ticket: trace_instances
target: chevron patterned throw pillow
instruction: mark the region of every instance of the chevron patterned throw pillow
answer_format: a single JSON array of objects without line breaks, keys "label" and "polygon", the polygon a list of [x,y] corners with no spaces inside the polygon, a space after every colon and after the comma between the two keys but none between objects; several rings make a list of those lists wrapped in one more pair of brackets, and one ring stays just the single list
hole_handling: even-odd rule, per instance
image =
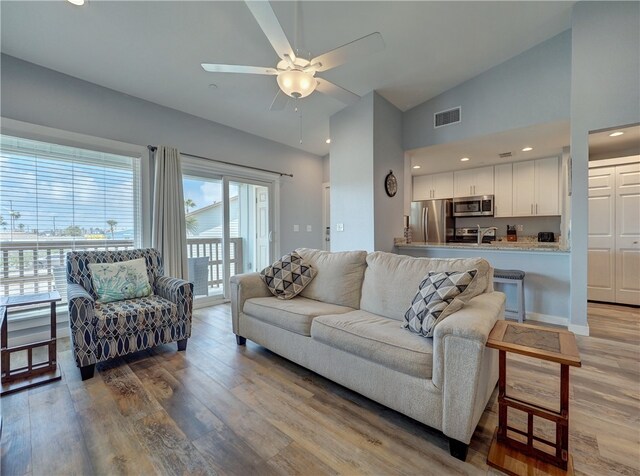
[{"label": "chevron patterned throw pillow", "polygon": [[280,299],[291,299],[297,295],[310,283],[317,273],[299,254],[294,251],[284,256],[273,264],[267,267],[260,272],[261,277],[273,295]]},{"label": "chevron patterned throw pillow", "polygon": [[477,274],[477,269],[463,272],[444,272],[436,273],[430,272],[421,283],[409,309],[405,312],[403,327],[425,337],[432,337],[435,326],[449,315],[464,307],[464,302],[457,298],[469,285]]}]

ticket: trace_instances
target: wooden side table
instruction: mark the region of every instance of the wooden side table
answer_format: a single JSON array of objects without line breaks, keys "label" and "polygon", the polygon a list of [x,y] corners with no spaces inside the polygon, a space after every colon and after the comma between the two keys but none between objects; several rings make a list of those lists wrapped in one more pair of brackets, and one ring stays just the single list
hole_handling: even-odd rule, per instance
[{"label": "wooden side table", "polygon": [[[0,396],[45,383],[61,379],[61,373],[57,366],[56,327],[56,303],[62,300],[58,291],[54,292],[4,297],[0,298]],[[49,339],[29,344],[12,347],[8,347],[8,309],[35,305],[39,304],[50,304],[50,322],[51,330]],[[27,351],[27,365],[13,369],[11,367],[11,353]],[[46,361],[33,363],[33,348],[48,346],[48,357]]]},{"label": "wooden side table", "polygon": [[[569,407],[569,366],[581,367],[581,362],[574,334],[565,330],[501,321],[497,321],[488,338],[487,347],[499,350],[499,424],[494,435],[487,459],[487,464],[511,475],[540,475],[549,474],[558,475],[573,474],[572,459],[568,451]],[[556,411],[506,395],[506,352],[511,352],[560,364],[560,410]],[[534,417],[550,421],[555,424],[555,441],[550,441],[534,434]],[[508,425],[507,408],[512,408],[527,414],[527,431]],[[519,435],[519,440],[509,435]]]}]

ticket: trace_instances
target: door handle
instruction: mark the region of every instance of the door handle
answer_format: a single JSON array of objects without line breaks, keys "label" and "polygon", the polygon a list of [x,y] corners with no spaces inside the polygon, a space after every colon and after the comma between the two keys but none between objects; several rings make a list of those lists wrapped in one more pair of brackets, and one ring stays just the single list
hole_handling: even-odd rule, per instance
[{"label": "door handle", "polygon": [[533,215],[533,204],[531,204],[531,215]]},{"label": "door handle", "polygon": [[535,208],[536,216],[538,213],[538,205],[536,202]]},{"label": "door handle", "polygon": [[428,225],[427,218],[428,210],[427,208],[423,208],[422,224],[424,236],[424,242],[428,242]]},{"label": "door handle", "polygon": [[273,235],[273,232],[271,231],[269,231],[268,236],[268,241],[270,242],[274,241],[272,239]]}]

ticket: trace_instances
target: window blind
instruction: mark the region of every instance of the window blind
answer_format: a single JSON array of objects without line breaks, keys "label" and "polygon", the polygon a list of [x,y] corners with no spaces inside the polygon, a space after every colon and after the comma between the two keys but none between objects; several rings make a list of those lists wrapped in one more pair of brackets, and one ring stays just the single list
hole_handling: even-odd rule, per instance
[{"label": "window blind", "polygon": [[140,159],[85,149],[15,137],[0,134],[0,275],[2,279],[0,295],[16,295],[51,291],[55,286],[66,297],[65,259],[67,251],[80,249],[93,250],[112,250],[139,247],[141,243]]}]

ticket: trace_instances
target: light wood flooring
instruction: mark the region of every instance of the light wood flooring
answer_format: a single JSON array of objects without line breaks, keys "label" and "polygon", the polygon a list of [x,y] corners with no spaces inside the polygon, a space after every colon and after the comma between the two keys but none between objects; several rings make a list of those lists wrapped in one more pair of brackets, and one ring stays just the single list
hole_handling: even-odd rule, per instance
[{"label": "light wood flooring", "polygon": [[[475,432],[466,464],[451,458],[444,435],[333,383],[250,342],[238,348],[231,332],[229,305],[222,305],[195,312],[193,331],[186,353],[177,353],[175,343],[100,365],[94,378],[82,383],[66,343],[59,355],[64,375],[62,381],[1,398],[4,423],[1,444],[1,475],[136,474],[199,474],[260,475],[283,474],[415,474],[426,475],[494,473],[484,462],[497,420],[495,392]],[[640,327],[638,309],[589,305],[589,322],[595,337],[577,337],[584,367],[571,370],[571,413],[570,446],[577,475],[640,474]],[[509,393],[533,395],[547,404],[558,399],[557,366],[518,356],[508,360]]]}]

